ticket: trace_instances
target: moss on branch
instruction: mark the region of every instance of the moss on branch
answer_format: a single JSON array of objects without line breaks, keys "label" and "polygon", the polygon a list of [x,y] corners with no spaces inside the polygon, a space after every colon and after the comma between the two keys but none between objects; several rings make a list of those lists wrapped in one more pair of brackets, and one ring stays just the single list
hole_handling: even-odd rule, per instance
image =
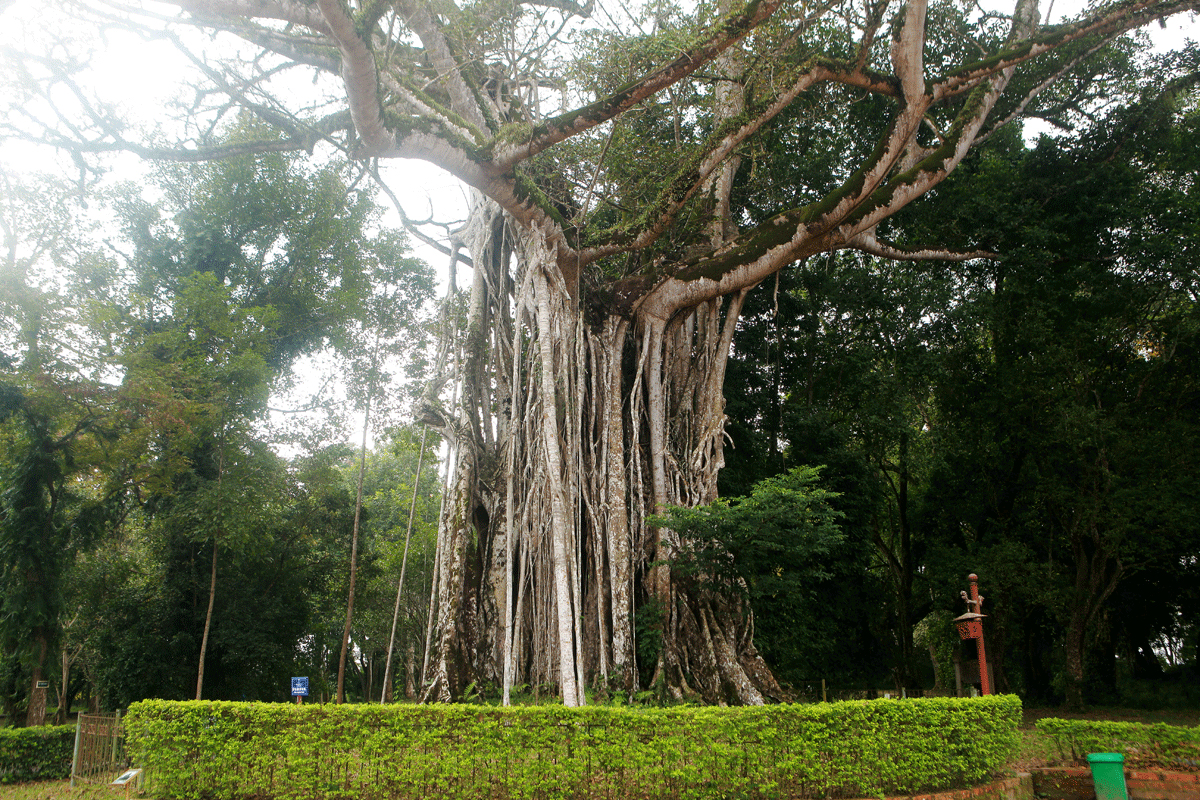
[{"label": "moss on branch", "polygon": [[417,115],[406,115],[384,107],[383,120],[385,125],[399,140],[417,133],[433,136],[442,140],[471,159],[478,162],[487,161],[486,156],[481,156],[479,146],[449,127],[443,120]]},{"label": "moss on branch", "polygon": [[[420,88],[409,77],[400,77],[399,81],[403,87],[423,104],[432,109],[448,123],[468,132],[476,139],[470,145],[471,149],[478,150],[487,137],[483,132],[460,115]],[[390,112],[398,115],[398,112]]]}]

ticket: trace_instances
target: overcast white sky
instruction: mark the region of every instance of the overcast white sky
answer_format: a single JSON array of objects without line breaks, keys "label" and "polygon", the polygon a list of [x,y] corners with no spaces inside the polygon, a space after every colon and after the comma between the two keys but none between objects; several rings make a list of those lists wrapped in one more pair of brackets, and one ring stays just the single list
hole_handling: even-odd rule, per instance
[{"label": "overcast white sky", "polygon": [[[90,85],[128,124],[129,130],[160,130],[166,106],[185,94],[196,68],[167,40],[148,40],[130,32],[109,30],[98,45],[88,71]],[[440,169],[421,161],[394,159],[381,164],[381,171],[411,218],[424,219],[434,214],[439,221],[460,220],[465,213],[465,193],[458,181]],[[52,4],[31,0],[17,0],[7,5],[0,1],[0,48],[38,51],[44,48],[47,30],[70,28],[59,21],[61,12]],[[16,172],[77,173],[68,155],[51,148],[4,140],[0,145],[0,169]],[[133,155],[106,156],[103,163],[118,178],[137,177],[145,172],[147,165]],[[417,253],[438,269],[444,259],[431,250]],[[399,228],[399,217],[393,214],[384,223]],[[391,203],[381,193],[379,200],[386,208]],[[163,5],[164,13],[175,13],[171,6]],[[311,93],[313,86],[300,87]],[[11,86],[0,84],[0,92]]]}]

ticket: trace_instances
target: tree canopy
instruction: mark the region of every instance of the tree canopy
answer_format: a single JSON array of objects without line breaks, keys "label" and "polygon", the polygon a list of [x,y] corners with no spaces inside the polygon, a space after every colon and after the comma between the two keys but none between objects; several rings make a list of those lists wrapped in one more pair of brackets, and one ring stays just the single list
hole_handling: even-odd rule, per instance
[{"label": "tree canopy", "polygon": [[[448,338],[418,414],[450,443],[453,469],[440,522],[428,699],[459,698],[470,686],[554,683],[568,706],[583,703],[587,685],[631,694],[650,686],[675,699],[754,703],[788,696],[753,644],[755,594],[717,590],[678,563],[685,542],[655,514],[714,502],[726,456],[726,376],[731,354],[766,346],[771,368],[751,369],[742,425],[765,428],[755,446],[781,468],[791,446],[831,460],[850,541],[871,543],[878,586],[888,586],[898,684],[916,686],[914,630],[927,605],[917,586],[964,552],[1022,563],[1011,525],[1043,526],[1075,553],[1072,601],[1045,600],[1039,612],[1069,621],[1076,642],[1120,584],[1120,551],[1132,527],[1180,517],[1178,508],[1136,502],[1116,481],[1115,463],[1146,466],[1147,450],[1100,447],[1126,425],[1152,427],[1186,396],[1149,393],[1180,349],[1151,326],[1177,285],[1135,270],[1134,240],[1164,246],[1148,221],[1181,208],[1147,187],[1141,216],[1115,213],[1119,186],[1150,187],[1182,174],[1158,160],[1187,146],[1140,136],[1156,113],[1177,136],[1191,124],[1196,47],[1151,56],[1135,29],[1197,8],[1196,0],[1136,0],[1096,5],[1074,19],[1044,19],[1037,0],[994,11],[959,2],[801,4],[778,0],[614,7],[594,2],[471,3],[185,0],[174,10],[83,2],[64,5],[74,22],[170,39],[197,64],[194,99],[177,107],[168,139],[125,128],[84,81],[85,62],[25,53],[15,71],[24,99],[0,124],[0,136],[38,139],[73,153],[85,175],[98,154],[119,150],[182,163],[337,148],[374,178],[378,159],[419,158],[443,168],[473,190],[469,218],[441,243],[453,272],[470,264],[471,284],[445,310]],[[355,285],[332,264],[276,262],[291,242],[211,229],[192,240],[181,223],[183,250],[162,262],[175,267],[218,256],[241,314],[271,300],[279,319],[229,317],[279,329],[261,363],[272,368],[303,351],[336,298],[293,282],[315,274],[335,296]],[[1069,144],[1024,151],[1020,124],[1032,117],[1074,131]],[[224,435],[208,438],[209,481],[222,488]],[[762,282],[778,281],[771,323],[749,297]],[[745,309],[770,335],[760,343],[735,338]],[[1111,376],[1124,369],[1146,373],[1140,394]],[[1079,685],[1078,646],[1069,643],[1067,675]],[[204,200],[219,212],[242,184]],[[316,186],[263,212],[321,195]],[[1109,304],[1142,297],[1142,315]],[[951,513],[953,501],[974,496],[987,500]],[[799,355],[788,340],[797,335],[813,346]],[[742,492],[766,475],[741,474]],[[220,257],[235,242],[245,260]],[[1089,369],[1055,370],[1072,358]]]},{"label": "tree canopy", "polygon": [[[294,384],[293,368],[305,354],[332,350],[352,379],[363,328],[370,326],[394,358],[374,368],[378,386],[425,342],[424,311],[433,284],[427,267],[408,256],[402,232],[377,230],[378,209],[368,192],[354,190],[343,167],[311,168],[292,155],[280,155],[163,168],[151,188],[123,185],[93,196],[89,208],[72,201],[73,187],[8,179],[2,209],[7,250],[0,373],[0,475],[0,576],[4,585],[3,652],[6,712],[11,719],[23,704],[30,724],[39,724],[47,706],[43,680],[58,691],[59,715],[86,682],[93,699],[110,707],[148,696],[275,697],[304,658],[322,659],[313,631],[345,567],[347,492],[341,472],[308,466],[329,457],[298,440],[288,449],[305,455],[289,465],[279,453],[281,434],[271,431],[269,399]],[[111,213],[99,236],[91,221],[96,211]],[[56,655],[62,655],[62,676],[53,675]],[[390,563],[382,575],[393,577],[400,565]]]}]

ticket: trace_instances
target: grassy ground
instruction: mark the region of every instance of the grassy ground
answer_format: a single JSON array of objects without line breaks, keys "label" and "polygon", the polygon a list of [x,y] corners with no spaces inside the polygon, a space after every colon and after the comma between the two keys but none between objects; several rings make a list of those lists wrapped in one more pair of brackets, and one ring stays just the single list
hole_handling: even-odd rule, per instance
[{"label": "grassy ground", "polygon": [[[0,786],[0,800],[125,800],[125,789],[121,787],[112,787],[105,785],[77,783],[75,788],[71,789],[69,780],[60,780]],[[137,796],[131,793],[131,797]]]}]

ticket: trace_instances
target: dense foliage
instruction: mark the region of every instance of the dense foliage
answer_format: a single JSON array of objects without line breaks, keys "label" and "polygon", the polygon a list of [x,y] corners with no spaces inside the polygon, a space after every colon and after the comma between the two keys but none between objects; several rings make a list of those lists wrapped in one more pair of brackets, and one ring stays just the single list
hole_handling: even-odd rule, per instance
[{"label": "dense foliage", "polygon": [[0,784],[19,783],[46,780],[59,780],[70,777],[75,736],[75,726],[42,726],[38,727],[0,730]]},{"label": "dense foliage", "polygon": [[1200,755],[1200,727],[1190,728],[1159,723],[1149,724],[1095,720],[1045,718],[1037,721],[1037,729],[1056,749],[1059,757],[1083,764],[1088,753],[1123,753],[1125,764],[1131,767],[1163,767],[1190,770],[1194,768]]},{"label": "dense foliage", "polygon": [[[749,298],[727,383],[733,447],[722,479],[724,492],[742,493],[759,478],[801,465],[820,464],[846,539],[858,544],[825,567],[845,575],[842,599],[804,616],[803,628],[844,630],[846,652],[887,653],[881,661],[847,664],[835,649],[799,637],[774,659],[794,682],[831,677],[844,688],[888,681],[909,692],[954,690],[953,662],[974,660],[973,645],[954,642],[949,620],[967,610],[959,597],[970,571],[980,575],[987,648],[999,686],[1034,703],[1126,702],[1155,705],[1193,703],[1199,626],[1200,502],[1192,484],[1200,466],[1200,383],[1197,379],[1200,202],[1194,177],[1198,157],[1195,75],[1172,81],[1126,78],[1121,89],[1130,105],[1090,119],[1074,117],[1079,139],[994,137],[931,197],[894,221],[895,234],[917,240],[933,231],[998,254],[994,259],[904,264],[850,254],[811,258]],[[1128,53],[1114,52],[1112,70],[1126,70]]]},{"label": "dense foliage", "polygon": [[[355,482],[345,420],[368,383],[384,393],[421,357],[432,281],[428,268],[408,256],[403,234],[378,228],[379,208],[344,168],[309,169],[296,157],[279,156],[164,168],[154,178],[155,199],[141,187],[125,186],[93,198],[104,207],[85,211],[61,184],[11,182],[0,206],[11,239],[0,312],[0,582],[3,586],[0,689],[10,721],[18,722],[37,680],[49,683],[61,717],[80,695],[111,709],[144,697],[286,699],[290,675],[309,674],[316,693],[327,692],[330,650],[336,651],[345,603]],[[421,443],[420,431],[399,426],[404,394],[395,391],[392,403],[375,403],[376,445],[368,460],[360,564],[367,581],[351,693],[379,695],[382,683],[381,659],[390,624]],[[435,437],[428,437],[416,505],[400,653],[421,647],[431,521],[436,517]],[[311,364],[319,356],[340,374],[341,399]],[[232,141],[247,133],[241,123],[228,133]],[[29,706],[29,723],[37,725],[40,709]]]},{"label": "dense foliage", "polygon": [[1015,750],[1021,705],[1017,698],[1009,696],[977,700],[863,701],[805,706],[781,705],[757,709],[709,708],[637,709],[596,706],[577,711],[552,705],[509,709],[474,706],[299,706],[264,704],[143,702],[133,706],[126,720],[130,751],[136,763],[146,766],[154,795],[169,798],[242,795],[287,798],[313,795],[375,799],[437,796],[458,798],[639,797],[857,797],[926,791],[975,784],[999,773]]}]

